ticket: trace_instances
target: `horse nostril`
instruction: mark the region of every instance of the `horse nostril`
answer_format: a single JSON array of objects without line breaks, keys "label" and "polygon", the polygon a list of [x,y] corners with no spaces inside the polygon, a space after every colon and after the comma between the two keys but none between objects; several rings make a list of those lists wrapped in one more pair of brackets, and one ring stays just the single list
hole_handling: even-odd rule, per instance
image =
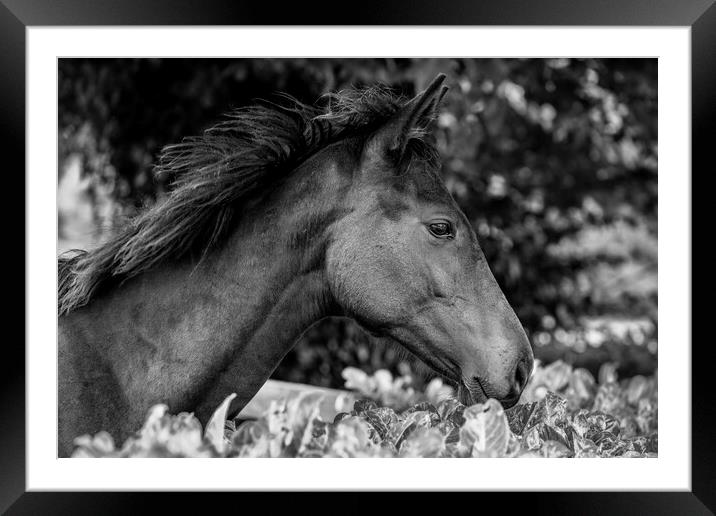
[{"label": "horse nostril", "polygon": [[515,387],[517,390],[521,390],[522,384],[523,386],[524,376],[522,370],[522,368],[518,365],[515,372]]},{"label": "horse nostril", "polygon": [[515,369],[513,382],[511,390],[511,398],[519,398],[528,380],[530,372],[526,359],[522,359],[517,365]]}]

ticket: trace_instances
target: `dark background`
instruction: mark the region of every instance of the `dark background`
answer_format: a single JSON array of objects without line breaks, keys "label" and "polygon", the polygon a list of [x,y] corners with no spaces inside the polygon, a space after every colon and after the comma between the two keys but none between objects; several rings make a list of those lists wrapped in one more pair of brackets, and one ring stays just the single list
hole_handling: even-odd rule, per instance
[{"label": "dark background", "polygon": [[[439,72],[447,73],[450,87],[436,129],[446,185],[475,227],[493,272],[528,332],[538,358],[547,363],[559,358],[594,372],[606,361],[618,362],[620,375],[649,374],[656,368],[657,340],[657,67],[656,59],[194,59],[60,59],[59,64],[59,250],[97,245],[128,217],[159,200],[171,187],[152,178],[152,165],[162,146],[200,132],[217,121],[225,111],[282,90],[309,104],[325,92],[382,81],[410,97]],[[275,378],[341,388],[341,370],[350,364],[371,372],[382,367],[405,373],[404,358],[391,346],[367,336],[349,320],[326,320],[311,328],[274,373]]]}]

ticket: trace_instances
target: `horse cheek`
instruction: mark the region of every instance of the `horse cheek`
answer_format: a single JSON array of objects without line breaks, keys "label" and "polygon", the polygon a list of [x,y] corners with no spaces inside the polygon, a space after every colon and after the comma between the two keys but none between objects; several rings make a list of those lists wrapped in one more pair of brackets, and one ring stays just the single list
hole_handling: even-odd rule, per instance
[{"label": "horse cheek", "polygon": [[372,327],[385,324],[385,296],[386,288],[384,277],[376,259],[376,250],[364,247],[344,247],[334,246],[329,254],[326,265],[326,271],[331,293],[342,309],[345,315],[353,318],[365,326]]}]

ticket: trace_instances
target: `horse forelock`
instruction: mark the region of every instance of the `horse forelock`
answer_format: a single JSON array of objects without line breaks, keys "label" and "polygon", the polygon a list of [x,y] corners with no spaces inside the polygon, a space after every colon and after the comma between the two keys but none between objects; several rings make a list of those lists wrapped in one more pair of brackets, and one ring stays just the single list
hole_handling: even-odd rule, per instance
[{"label": "horse forelock", "polygon": [[[103,245],[89,251],[58,259],[59,286],[58,291],[59,314],[63,315],[88,303],[101,288],[112,281],[128,279],[169,261],[181,259],[191,253],[205,253],[224,240],[241,211],[242,204],[268,189],[276,178],[287,173],[303,160],[327,145],[346,137],[375,129],[394,115],[407,100],[382,85],[368,88],[347,90],[324,95],[317,106],[306,105],[286,95],[281,96],[281,104],[264,101],[229,113],[224,120],[208,129],[200,136],[185,138],[181,143],[166,146],[160,154],[154,173],[169,179],[170,191],[165,199],[133,219]],[[433,145],[425,141],[425,126],[411,130],[408,150],[412,158],[437,163],[437,153]]]}]

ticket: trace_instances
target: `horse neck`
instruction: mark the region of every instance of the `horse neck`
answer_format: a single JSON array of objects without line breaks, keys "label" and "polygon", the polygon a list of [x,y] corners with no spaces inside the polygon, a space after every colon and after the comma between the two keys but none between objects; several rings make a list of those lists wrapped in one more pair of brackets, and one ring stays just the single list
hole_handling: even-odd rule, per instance
[{"label": "horse neck", "polygon": [[233,392],[239,394],[232,404],[233,414],[241,409],[264,383],[301,334],[313,323],[336,310],[325,279],[324,266],[325,248],[329,237],[327,229],[338,214],[345,178],[329,152],[317,155],[300,166],[267,196],[244,213],[236,229],[223,246],[196,263],[164,268],[130,281],[113,295],[114,301],[105,302],[105,313],[97,316],[107,328],[103,353],[126,395],[139,401],[143,415],[151,403],[168,403],[173,411],[192,410],[204,422],[225,396]]},{"label": "horse neck", "polygon": [[244,220],[213,264],[203,269],[220,285],[222,310],[227,327],[235,326],[224,341],[224,348],[229,350],[230,358],[225,363],[219,378],[195,411],[199,414],[212,411],[227,394],[235,391],[238,395],[232,407],[237,411],[249,401],[308,327],[325,316],[338,314],[339,310],[331,295],[325,273],[325,253],[329,238],[329,227],[341,211],[342,176],[331,159],[320,153],[294,171],[283,184],[246,214]]}]

